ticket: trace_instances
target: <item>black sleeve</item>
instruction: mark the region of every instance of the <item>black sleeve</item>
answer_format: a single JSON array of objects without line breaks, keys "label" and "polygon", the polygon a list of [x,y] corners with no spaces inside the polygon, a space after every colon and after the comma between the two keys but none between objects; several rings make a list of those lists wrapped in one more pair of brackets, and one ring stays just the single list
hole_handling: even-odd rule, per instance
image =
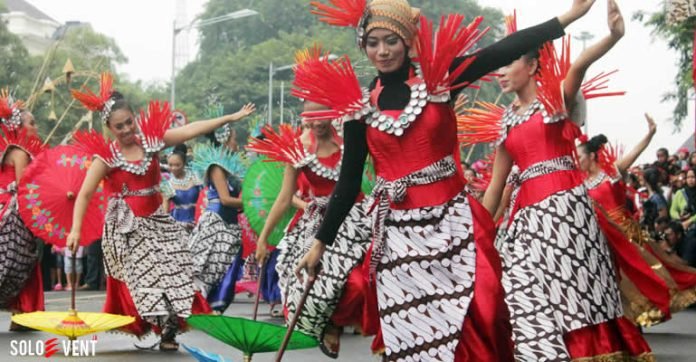
[{"label": "black sleeve", "polygon": [[355,203],[360,191],[362,176],[368,151],[366,137],[366,126],[363,122],[355,121],[351,121],[344,124],[344,150],[339,178],[331,197],[322,223],[315,238],[327,245],[331,245],[336,237],[339,228]]},{"label": "black sleeve", "polygon": [[532,27],[521,30],[489,46],[478,51],[472,55],[456,58],[449,70],[452,71],[464,61],[471,56],[475,56],[474,60],[464,72],[458,78],[454,84],[460,84],[466,82],[471,83],[476,81],[487,74],[513,62],[529,51],[542,46],[545,42],[553,40],[564,35],[564,30],[558,19],[554,17],[553,19]]}]

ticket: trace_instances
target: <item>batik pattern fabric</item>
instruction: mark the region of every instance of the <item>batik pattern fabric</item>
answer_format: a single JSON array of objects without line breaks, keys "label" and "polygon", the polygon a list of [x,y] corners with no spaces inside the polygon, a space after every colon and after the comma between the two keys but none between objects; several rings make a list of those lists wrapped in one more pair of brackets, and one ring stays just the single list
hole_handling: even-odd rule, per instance
[{"label": "batik pattern fabric", "polygon": [[473,296],[476,265],[476,251],[474,239],[473,222],[469,200],[464,192],[445,204],[440,206],[391,211],[385,223],[384,246],[377,270],[377,292],[382,331],[386,345],[390,347],[387,354],[388,361],[451,361],[455,359],[456,347],[462,336],[461,329]]},{"label": "batik pattern fabric", "polygon": [[[171,216],[160,210],[146,217],[138,217],[131,214],[124,218],[113,217],[115,209],[110,207],[111,213],[107,212],[102,242],[106,271],[107,275],[124,282],[127,286],[140,317],[151,324],[162,326],[175,322],[177,317],[185,318],[189,316],[194,298],[194,287],[192,277],[192,269],[191,254],[182,241],[186,239],[186,232]],[[117,198],[110,203],[120,203]]]},{"label": "batik pattern fabric", "polygon": [[[322,269],[310,292],[297,324],[298,330],[317,337],[321,335],[342,295],[348,276],[353,269],[361,263],[370,243],[370,222],[366,214],[367,202],[355,204],[341,227],[333,245],[327,247],[321,261]],[[284,236],[277,248],[281,250],[277,260],[276,270],[279,278],[278,284],[290,319],[296,313],[297,307],[306,286],[294,276],[294,269],[299,261],[311,247],[317,228],[321,223],[327,202],[327,197],[314,199],[293,228]]]},{"label": "batik pattern fabric", "polygon": [[193,259],[193,266],[194,278],[205,296],[219,282],[241,249],[241,229],[239,225],[228,223],[216,212],[207,210],[201,217],[190,238],[189,246]]},{"label": "batik pattern fabric", "polygon": [[579,187],[553,195],[539,203],[519,210],[507,231],[506,240],[501,251],[505,271],[502,282],[506,290],[506,301],[510,310],[517,358],[524,361],[561,361],[570,359],[563,338],[567,332],[602,323],[623,316],[611,254],[606,241],[598,226],[584,186]]},{"label": "batik pattern fabric", "polygon": [[12,195],[8,204],[2,205],[3,214],[0,223],[0,308],[8,309],[30,278],[39,256],[35,238],[31,232],[25,225],[21,219],[17,207],[16,196]]}]

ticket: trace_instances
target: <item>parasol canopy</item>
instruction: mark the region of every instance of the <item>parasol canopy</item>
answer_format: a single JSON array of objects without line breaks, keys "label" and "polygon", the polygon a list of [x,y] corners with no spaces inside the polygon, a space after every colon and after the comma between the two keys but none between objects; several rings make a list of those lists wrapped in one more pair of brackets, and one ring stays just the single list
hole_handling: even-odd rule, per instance
[{"label": "parasol canopy", "polygon": [[71,310],[66,312],[37,312],[12,315],[12,321],[21,325],[53,334],[67,337],[72,340],[78,337],[103,331],[114,329],[134,322],[135,318],[128,316],[124,316],[105,313],[79,312],[75,310]]},{"label": "parasol canopy", "polygon": [[[242,196],[244,212],[252,228],[257,234],[261,233],[272,206],[281,190],[285,164],[278,162],[269,162],[266,157],[260,156],[249,168],[243,182],[242,191]],[[277,246],[284,234],[284,230],[292,219],[296,211],[294,208],[290,208],[283,216],[278,224],[268,238],[269,245],[273,246]]]},{"label": "parasol canopy", "polygon": [[189,352],[197,361],[202,362],[233,362],[218,354],[210,353],[198,348],[192,346],[188,346],[184,344],[183,346],[185,350]]},{"label": "parasol canopy", "polygon": [[[187,320],[189,325],[241,351],[248,361],[254,353],[274,352],[280,349],[286,331],[286,327],[265,322],[249,320],[244,318],[210,315],[192,315]],[[288,345],[288,349],[303,349],[316,347],[318,343],[317,339],[300,332],[293,332]]]},{"label": "parasol canopy", "polygon": [[[18,189],[19,212],[22,219],[35,235],[50,244],[62,247],[66,245],[67,237],[72,225],[72,213],[75,201],[92,161],[92,156],[80,150],[74,146],[63,145],[44,151],[35,158],[25,171]],[[108,197],[103,187],[103,181],[93,195],[84,218],[80,241],[81,245],[85,246],[96,240],[101,238]]]}]

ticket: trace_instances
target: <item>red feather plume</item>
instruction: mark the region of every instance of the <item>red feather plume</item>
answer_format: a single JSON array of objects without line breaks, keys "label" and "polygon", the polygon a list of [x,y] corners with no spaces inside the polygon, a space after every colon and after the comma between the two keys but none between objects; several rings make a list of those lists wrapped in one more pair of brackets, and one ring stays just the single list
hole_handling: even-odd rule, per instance
[{"label": "red feather plume", "polygon": [[282,162],[287,164],[294,165],[303,160],[306,155],[303,144],[300,139],[303,130],[299,127],[294,130],[292,126],[282,123],[279,127],[279,132],[277,132],[270,126],[265,126],[261,131],[266,138],[262,140],[253,137],[246,148],[252,151],[266,156],[275,161]]},{"label": "red feather plume", "polygon": [[348,27],[357,27],[367,8],[367,0],[330,0],[331,5],[324,4],[318,1],[309,2],[312,8],[311,13],[315,15],[319,16],[319,20],[330,25]]},{"label": "red feather plume", "polygon": [[143,110],[140,111],[140,116],[137,121],[140,131],[144,137],[144,141],[147,145],[160,146],[164,137],[165,132],[171,127],[173,116],[168,102],[150,101],[148,107],[147,113]]},{"label": "red feather plume", "polygon": [[618,70],[614,70],[610,72],[602,72],[596,76],[585,81],[581,86],[581,90],[585,99],[590,99],[602,97],[620,96],[625,95],[626,91],[616,91],[612,92],[602,91],[608,88],[607,84],[609,81],[609,77],[619,71]]},{"label": "red feather plume", "polygon": [[598,163],[600,167],[609,177],[613,178],[618,175],[618,171],[616,167],[616,163],[621,156],[623,152],[623,148],[621,146],[608,144],[602,146],[597,154]]},{"label": "red feather plume", "polygon": [[4,136],[0,138],[0,152],[5,153],[10,147],[14,146],[20,148],[28,153],[32,158],[41,152],[46,149],[46,147],[38,136],[28,136],[25,128],[17,129],[13,129],[3,124],[0,127]]},{"label": "red feather plume", "polygon": [[505,16],[506,34],[508,36],[517,32],[518,31],[517,20],[517,15],[516,10],[513,10],[513,13],[509,15]]},{"label": "red feather plume", "polygon": [[79,131],[73,134],[73,144],[79,149],[86,153],[94,155],[100,158],[109,165],[112,165],[116,160],[111,149],[109,141],[100,134],[94,130],[88,131]]},{"label": "red feather plume", "polygon": [[95,94],[92,90],[85,86],[83,88],[83,92],[73,89],[71,91],[73,97],[79,101],[88,109],[92,111],[102,111],[105,103],[111,96],[113,92],[113,78],[111,74],[107,72],[101,73],[100,86],[100,91],[99,95]]},{"label": "red feather plume", "polygon": [[540,51],[539,68],[537,79],[540,85],[537,91],[537,96],[550,117],[558,117],[563,118],[568,117],[561,85],[567,74],[570,67],[570,57],[569,52],[570,41],[569,37],[563,37],[562,52],[558,54],[555,47],[552,42],[547,42]]},{"label": "red feather plume", "polygon": [[463,146],[468,146],[480,143],[489,143],[497,141],[501,135],[502,127],[501,122],[505,108],[492,103],[484,102],[477,102],[478,108],[472,108],[465,110],[464,114],[457,117],[458,138]]},{"label": "red feather plume", "polygon": [[7,125],[13,128],[19,127],[20,126],[10,121],[17,111],[24,107],[24,102],[20,100],[13,102],[15,103],[10,104],[10,97],[7,89],[3,89],[0,93],[0,119],[3,119]]},{"label": "red feather plume", "polygon": [[434,95],[467,86],[470,84],[452,84],[462,74],[475,59],[475,55],[468,58],[451,72],[449,68],[457,56],[464,56],[489,29],[480,30],[478,28],[483,19],[481,16],[476,18],[466,26],[462,25],[465,17],[459,14],[450,14],[442,17],[438,31],[433,35],[433,23],[425,17],[420,17],[420,27],[415,44],[417,54],[416,61],[419,62],[428,91]]},{"label": "red feather plume", "polygon": [[[537,79],[540,84],[538,91],[539,98],[546,109],[550,116],[558,116],[566,113],[564,98],[561,87],[562,81],[566,78],[571,67],[570,50],[571,41],[569,36],[562,38],[562,49],[559,55],[552,42],[545,44],[540,54],[540,69]],[[590,99],[602,97],[619,96],[626,94],[622,91],[605,91],[608,87],[609,77],[619,70],[614,70],[610,72],[601,72],[596,76],[583,82],[580,89],[585,99]]]},{"label": "red feather plume", "polygon": [[11,118],[13,114],[13,107],[9,104],[9,100],[7,98],[3,97],[1,98],[0,99],[0,119],[5,119],[7,120]]},{"label": "red feather plume", "polygon": [[344,56],[332,61],[328,59],[328,53],[323,53],[320,47],[316,46],[298,53],[296,57],[298,63],[295,69],[295,78],[291,92],[294,96],[327,106],[342,116],[361,112],[366,109],[368,101],[367,94],[363,92],[349,58]]}]

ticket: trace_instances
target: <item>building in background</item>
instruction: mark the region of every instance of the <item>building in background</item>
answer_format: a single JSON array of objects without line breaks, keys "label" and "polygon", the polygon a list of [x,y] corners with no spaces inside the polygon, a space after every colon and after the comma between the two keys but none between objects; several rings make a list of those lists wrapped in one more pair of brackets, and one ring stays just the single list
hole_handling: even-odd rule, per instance
[{"label": "building in background", "polygon": [[0,15],[6,24],[9,31],[17,35],[21,40],[31,55],[43,55],[49,48],[54,41],[54,35],[59,28],[63,25],[28,2],[23,0],[4,0],[4,2],[7,12]]}]

